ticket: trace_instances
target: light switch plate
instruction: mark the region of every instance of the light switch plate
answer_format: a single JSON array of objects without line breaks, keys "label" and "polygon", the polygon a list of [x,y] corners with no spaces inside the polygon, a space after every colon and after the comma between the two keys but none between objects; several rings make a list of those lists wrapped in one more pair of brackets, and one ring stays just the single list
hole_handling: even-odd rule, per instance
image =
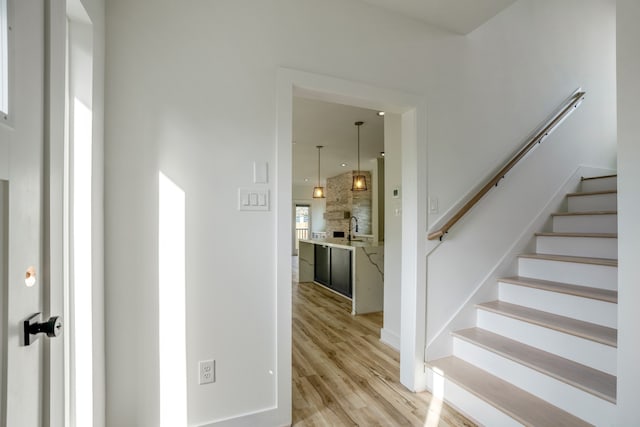
[{"label": "light switch plate", "polygon": [[261,161],[253,161],[253,172],[254,178],[253,182],[256,184],[264,184],[268,183],[268,163]]},{"label": "light switch plate", "polygon": [[433,214],[437,214],[439,211],[438,202],[438,198],[436,197],[430,197],[429,200],[429,213]]},{"label": "light switch plate", "polygon": [[270,207],[269,196],[269,190],[265,188],[258,187],[254,188],[239,188],[238,193],[238,209],[241,211],[269,211]]}]

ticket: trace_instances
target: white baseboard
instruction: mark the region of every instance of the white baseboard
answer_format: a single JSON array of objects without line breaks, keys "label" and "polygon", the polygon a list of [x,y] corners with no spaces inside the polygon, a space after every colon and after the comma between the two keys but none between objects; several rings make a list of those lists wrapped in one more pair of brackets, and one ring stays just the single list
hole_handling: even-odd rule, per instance
[{"label": "white baseboard", "polygon": [[283,414],[276,408],[272,408],[263,410],[239,415],[235,417],[218,420],[203,424],[199,424],[198,427],[252,427],[262,425],[267,425],[280,426],[282,427],[291,425],[290,414],[288,422],[283,420]]},{"label": "white baseboard", "polygon": [[400,352],[400,336],[394,332],[389,331],[388,329],[382,328],[380,331],[380,341]]}]

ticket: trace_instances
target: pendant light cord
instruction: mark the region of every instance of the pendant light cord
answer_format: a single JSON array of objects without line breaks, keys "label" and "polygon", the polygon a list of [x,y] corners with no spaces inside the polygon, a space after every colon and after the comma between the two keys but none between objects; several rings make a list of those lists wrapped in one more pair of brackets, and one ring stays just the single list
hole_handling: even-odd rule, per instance
[{"label": "pendant light cord", "polygon": [[318,148],[318,178],[317,183],[318,181],[318,188],[320,185],[320,151],[321,147],[319,145]]},{"label": "pendant light cord", "polygon": [[354,123],[357,127],[357,157],[358,171],[358,175],[362,174],[361,173],[360,168],[360,127],[365,123],[361,121],[358,121]]},{"label": "pendant light cord", "polygon": [[358,155],[358,175],[360,175],[360,125],[358,125],[358,133],[357,131],[358,141],[357,147]]}]

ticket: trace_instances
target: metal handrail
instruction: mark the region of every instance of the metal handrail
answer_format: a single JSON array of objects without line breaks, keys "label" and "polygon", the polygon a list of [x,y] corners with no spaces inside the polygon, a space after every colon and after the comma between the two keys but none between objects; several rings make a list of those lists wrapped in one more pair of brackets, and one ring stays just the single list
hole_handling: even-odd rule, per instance
[{"label": "metal handrail", "polygon": [[578,108],[584,99],[586,92],[579,88],[570,96],[545,124],[542,125],[532,138],[529,139],[524,145],[483,187],[443,225],[439,229],[428,234],[428,239],[433,240],[439,238],[441,241],[451,227],[457,223],[478,201],[504,178],[506,174],[536,146],[542,142],[554,129],[576,109]]}]

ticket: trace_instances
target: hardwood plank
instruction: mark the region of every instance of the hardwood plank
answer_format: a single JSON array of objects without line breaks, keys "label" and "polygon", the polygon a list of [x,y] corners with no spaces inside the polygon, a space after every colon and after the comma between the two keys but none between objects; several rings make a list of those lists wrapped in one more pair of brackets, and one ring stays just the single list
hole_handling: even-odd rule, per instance
[{"label": "hardwood plank", "polygon": [[616,400],[616,377],[609,374],[541,350],[480,328],[471,328],[454,332],[452,335],[500,355],[511,360],[547,375],[615,404]]},{"label": "hardwood plank", "polygon": [[455,357],[452,356],[430,362],[430,365],[439,369],[444,372],[444,376],[478,397],[495,407],[499,409],[526,426],[551,426],[558,427],[589,426],[592,425],[540,399],[533,395],[474,366]]},{"label": "hardwood plank", "polygon": [[613,347],[617,347],[617,330],[615,329],[591,323],[585,322],[571,318],[537,310],[530,308],[500,301],[493,301],[475,305],[480,309],[489,311],[533,324],[576,336]]},{"label": "hardwood plank", "polygon": [[294,274],[292,294],[293,304],[292,334],[293,338],[292,363],[293,425],[301,427],[314,426],[424,426],[430,410],[437,417],[437,425],[447,427],[472,426],[476,425],[447,405],[434,398],[427,392],[412,393],[399,383],[399,353],[379,341],[379,335],[383,322],[382,312],[355,316],[350,315],[351,306],[350,302],[312,283],[296,283]]}]

